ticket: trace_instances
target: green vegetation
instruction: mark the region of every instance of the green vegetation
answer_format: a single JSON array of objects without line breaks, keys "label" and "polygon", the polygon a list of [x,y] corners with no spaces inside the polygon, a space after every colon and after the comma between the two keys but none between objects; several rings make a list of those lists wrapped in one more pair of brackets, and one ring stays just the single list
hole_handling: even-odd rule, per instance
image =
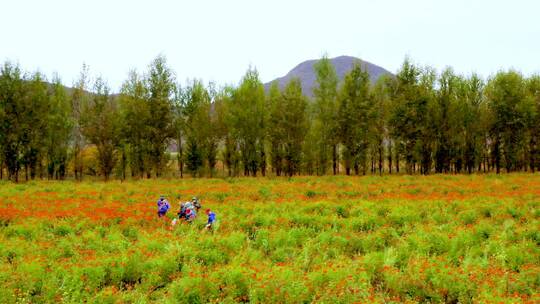
[{"label": "green vegetation", "polygon": [[[509,174],[501,176],[490,175],[349,177],[341,176],[277,178],[240,178],[229,181],[221,179],[147,180],[128,182],[63,182],[41,181],[22,184],[6,183],[0,187],[0,297],[2,303],[271,303],[401,303],[489,303],[537,303],[540,286],[540,177],[528,174]],[[192,224],[183,223],[170,230],[178,192],[185,199],[198,194],[204,207],[216,211],[218,222],[213,232],[204,231],[205,219],[202,215]],[[174,205],[165,221],[157,218],[155,201],[162,192]]]},{"label": "green vegetation", "polygon": [[295,78],[282,89],[276,83],[266,92],[256,70],[250,68],[237,86],[220,87],[192,79],[184,85],[179,84],[165,57],[159,56],[150,63],[145,73],[130,72],[118,95],[113,95],[102,77],[89,84],[89,70],[85,65],[73,89],[66,91],[56,76],[50,85],[40,73],[26,74],[16,65],[6,61],[0,70],[0,177],[18,181],[23,173],[25,180],[37,178],[62,179],[72,176],[79,181],[86,175],[121,178],[182,177],[188,172],[192,177],[277,175],[376,174],[405,172],[409,174],[535,171],[540,168],[540,75],[525,77],[515,70],[501,71],[484,81],[476,75],[462,76],[448,68],[439,73],[430,67],[421,67],[406,59],[397,74],[383,76],[375,83],[371,83],[367,72],[359,61],[340,83],[329,59],[324,56],[314,67],[317,79],[313,101],[302,95],[301,83]]}]

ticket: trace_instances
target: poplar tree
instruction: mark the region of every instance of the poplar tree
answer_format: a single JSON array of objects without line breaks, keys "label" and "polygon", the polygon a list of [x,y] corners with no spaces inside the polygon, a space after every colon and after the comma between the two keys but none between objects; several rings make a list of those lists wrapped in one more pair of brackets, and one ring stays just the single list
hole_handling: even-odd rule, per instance
[{"label": "poplar tree", "polygon": [[396,141],[396,147],[397,151],[395,159],[396,163],[396,171],[399,171],[399,161],[402,153],[407,163],[407,173],[413,173],[413,163],[416,161],[415,150],[421,129],[421,114],[420,112],[423,102],[417,97],[420,95],[419,88],[419,82],[420,70],[406,58],[396,77],[397,82],[396,89],[396,94],[392,109],[390,120],[390,124],[393,125],[393,135]]},{"label": "poplar tree", "polygon": [[211,135],[216,148],[215,155],[216,166],[218,160],[222,160],[222,167],[224,171],[226,165],[228,169],[228,176],[232,176],[231,167],[231,159],[226,160],[225,155],[230,157],[233,155],[226,155],[225,151],[227,150],[227,142],[229,138],[230,127],[227,120],[228,112],[232,94],[232,88],[228,86],[225,86],[216,91],[210,110],[210,117],[212,126]]},{"label": "poplar tree", "polygon": [[138,74],[134,70],[129,72],[128,78],[122,85],[119,97],[121,127],[121,136],[124,143],[132,176],[144,177],[145,172],[150,178],[151,166],[149,156],[150,147],[148,138],[150,137],[150,130],[148,126],[152,118],[150,111],[148,100],[148,92],[145,83],[144,78]]},{"label": "poplar tree", "polygon": [[227,168],[227,174],[229,177],[233,176],[237,176],[241,173],[239,168],[241,156],[240,155],[237,133],[234,131],[236,121],[233,118],[234,100],[235,88],[229,86],[225,86],[217,97],[216,110],[218,117],[218,124],[221,129],[223,141],[223,148],[221,152],[221,158]]},{"label": "poplar tree", "polygon": [[53,79],[49,101],[49,112],[47,118],[46,136],[44,145],[47,157],[47,174],[49,179],[63,179],[66,177],[68,162],[68,152],[70,145],[73,123],[71,115],[70,101],[67,93],[58,76]]},{"label": "poplar tree", "polygon": [[391,87],[389,82],[393,80],[387,76],[381,76],[377,81],[373,87],[372,90],[370,117],[370,134],[371,148],[374,152],[376,159],[378,173],[383,174],[384,168],[385,156],[388,157],[388,163],[389,173],[391,173],[392,161],[392,141],[389,133],[391,127],[388,123],[391,99]]},{"label": "poplar tree", "polygon": [[284,159],[285,157],[284,142],[286,134],[285,126],[283,123],[283,118],[282,116],[285,110],[285,105],[277,82],[273,82],[270,87],[268,95],[268,101],[267,101],[269,117],[268,124],[268,135],[270,154],[270,163],[273,170],[277,176],[281,176],[284,170]]},{"label": "poplar tree", "polygon": [[244,175],[249,176],[256,176],[258,170],[263,168],[266,161],[264,147],[265,127],[264,123],[265,97],[264,88],[257,71],[253,69],[249,69],[243,78],[238,88],[234,91],[233,100],[230,109],[231,117],[231,123],[233,127],[233,135],[238,141],[241,158],[244,169]]},{"label": "poplar tree", "polygon": [[147,123],[148,130],[149,158],[156,177],[161,176],[162,171],[168,160],[166,153],[170,139],[174,137],[173,114],[173,100],[176,88],[175,78],[172,70],[168,66],[165,56],[159,56],[154,59],[150,65],[146,81],[148,96],[148,107],[150,115],[150,119]]},{"label": "poplar tree", "polygon": [[186,138],[186,166],[193,176],[201,176],[205,160],[207,161],[209,171],[211,173],[215,165],[215,159],[217,147],[217,140],[214,139],[214,135],[212,131],[212,123],[210,118],[211,112],[210,113],[211,99],[210,94],[201,81],[197,80],[193,80],[193,82],[185,88],[184,97],[185,134]]},{"label": "poplar tree", "polygon": [[337,154],[338,139],[335,135],[337,128],[337,92],[338,78],[334,67],[329,59],[326,55],[313,65],[316,75],[317,86],[313,90],[315,101],[315,111],[314,132],[318,138],[316,138],[317,170],[318,175],[325,175],[329,166],[330,158],[332,158],[333,175],[337,174],[338,159]]},{"label": "poplar tree", "polygon": [[97,158],[99,170],[105,180],[108,180],[115,165],[117,160],[117,149],[119,145],[119,113],[117,105],[113,98],[109,94],[109,89],[107,85],[101,78],[97,78],[94,87],[94,92],[88,103],[84,105],[81,114],[81,129],[82,133],[88,141],[96,147],[97,151]]},{"label": "poplar tree", "polygon": [[533,173],[538,170],[540,170],[540,75],[532,75],[527,81],[527,87],[528,93],[531,99],[532,104],[534,111],[532,116],[528,127],[530,132],[529,145],[529,167]]},{"label": "poplar tree", "polygon": [[369,138],[370,94],[369,88],[370,84],[369,75],[366,70],[361,67],[360,63],[356,63],[352,70],[345,76],[344,82],[340,92],[340,102],[338,112],[338,126],[339,130],[338,135],[344,148],[343,153],[343,160],[347,176],[353,167],[355,174],[359,174],[361,169],[364,175],[367,169],[367,161]]},{"label": "poplar tree", "polygon": [[459,130],[455,135],[458,138],[462,139],[463,145],[463,159],[465,169],[470,175],[481,162],[483,145],[483,129],[482,125],[484,100],[483,95],[483,91],[484,83],[476,74],[472,74],[469,78],[461,78],[459,84],[459,91],[457,100],[461,121],[456,122]]},{"label": "poplar tree", "polygon": [[532,100],[527,93],[527,89],[522,75],[515,71],[498,72],[493,78],[489,80],[486,89],[486,93],[489,103],[489,108],[493,117],[493,122],[491,128],[491,139],[493,143],[493,150],[496,172],[499,173],[503,164],[507,173],[520,169],[520,158],[523,157],[522,150],[524,146],[525,134],[528,122],[530,121],[534,108]]},{"label": "poplar tree", "polygon": [[14,182],[18,182],[19,172],[21,166],[24,141],[23,137],[24,127],[21,121],[21,115],[24,111],[24,79],[20,67],[9,62],[5,62],[0,70],[0,146],[2,150],[3,160],[7,168],[8,178]]},{"label": "poplar tree", "polygon": [[448,173],[451,168],[451,161],[453,154],[452,140],[453,138],[451,130],[452,125],[451,116],[453,112],[457,97],[457,83],[458,79],[454,74],[452,69],[448,68],[443,71],[438,80],[439,88],[437,96],[437,102],[435,123],[436,129],[436,142],[435,165],[435,171],[438,173]]},{"label": "poplar tree", "polygon": [[44,153],[44,149],[47,127],[48,123],[47,118],[49,110],[48,106],[49,100],[47,84],[41,73],[37,72],[30,77],[32,78],[25,83],[25,95],[23,99],[23,111],[19,113],[20,117],[20,123],[23,127],[22,139],[23,141],[23,157],[22,161],[25,168],[25,180],[29,179],[29,172],[31,180],[35,178]]},{"label": "poplar tree", "polygon": [[81,116],[82,110],[88,102],[89,97],[88,94],[89,70],[87,65],[83,64],[78,81],[75,84],[72,92],[71,101],[71,106],[73,122],[72,135],[73,142],[72,149],[73,166],[75,179],[80,181],[83,179],[84,169],[84,165],[82,153],[86,145],[84,137],[81,130]]},{"label": "poplar tree", "polygon": [[302,87],[299,79],[293,78],[286,86],[282,94],[281,102],[283,103],[283,110],[277,118],[278,124],[282,126],[283,134],[283,149],[284,171],[290,177],[300,172],[302,157],[302,149],[307,131],[308,125],[306,112],[307,104],[307,98],[302,93]]}]

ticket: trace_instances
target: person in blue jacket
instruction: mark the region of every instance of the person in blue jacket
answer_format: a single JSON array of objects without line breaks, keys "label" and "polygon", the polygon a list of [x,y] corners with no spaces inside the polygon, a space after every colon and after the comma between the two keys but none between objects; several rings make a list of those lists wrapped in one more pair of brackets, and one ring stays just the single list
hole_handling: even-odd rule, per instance
[{"label": "person in blue jacket", "polygon": [[207,208],[206,213],[208,216],[208,221],[206,226],[205,227],[205,228],[210,230],[215,222],[216,220],[216,214],[209,209],[208,210]]},{"label": "person in blue jacket", "polygon": [[167,212],[170,207],[170,205],[163,195],[162,195],[157,202],[158,210],[158,217],[160,217],[160,218],[166,215]]}]

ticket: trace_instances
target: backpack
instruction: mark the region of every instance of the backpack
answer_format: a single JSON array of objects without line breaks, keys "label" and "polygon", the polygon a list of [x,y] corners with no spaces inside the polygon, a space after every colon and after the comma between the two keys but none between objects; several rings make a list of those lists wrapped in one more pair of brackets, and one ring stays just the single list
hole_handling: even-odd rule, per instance
[{"label": "backpack", "polygon": [[159,212],[167,212],[169,208],[169,204],[165,202],[163,204],[162,203],[160,207],[159,205]]}]

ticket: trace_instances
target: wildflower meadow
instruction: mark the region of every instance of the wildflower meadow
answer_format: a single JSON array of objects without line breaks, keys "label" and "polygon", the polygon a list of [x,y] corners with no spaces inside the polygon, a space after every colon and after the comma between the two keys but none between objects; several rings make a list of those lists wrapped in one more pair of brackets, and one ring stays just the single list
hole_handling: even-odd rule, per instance
[{"label": "wildflower meadow", "polygon": [[[124,182],[35,181],[19,184],[0,182],[0,303],[349,303],[540,303],[540,175],[522,174],[501,175],[459,175],[358,177],[332,176],[321,177],[145,180]],[[217,223],[213,230],[205,230],[206,218],[202,211],[192,224],[181,222],[173,228],[170,224],[181,201],[189,200],[193,196],[199,197],[204,209],[210,208],[216,213]],[[168,198],[172,206],[165,218],[157,218],[156,201],[161,194]]]}]

